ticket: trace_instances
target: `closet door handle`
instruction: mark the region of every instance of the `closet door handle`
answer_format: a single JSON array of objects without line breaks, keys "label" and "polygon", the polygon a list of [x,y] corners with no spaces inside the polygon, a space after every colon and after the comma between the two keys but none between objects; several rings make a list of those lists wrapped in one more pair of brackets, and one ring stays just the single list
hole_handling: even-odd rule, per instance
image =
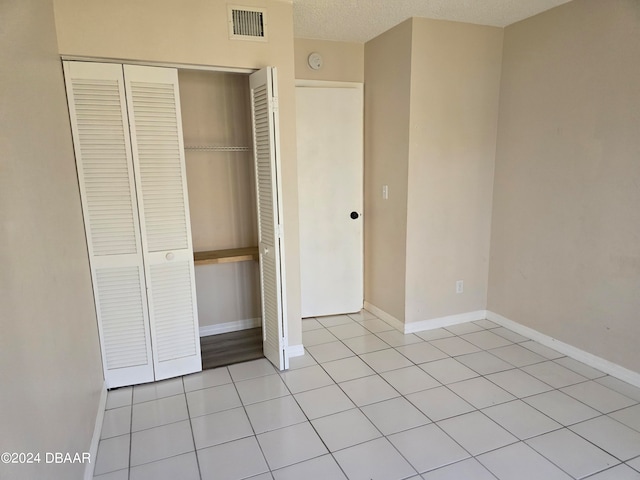
[{"label": "closet door handle", "polygon": [[170,261],[174,259],[175,256],[173,252],[168,252],[165,256],[166,260]]}]

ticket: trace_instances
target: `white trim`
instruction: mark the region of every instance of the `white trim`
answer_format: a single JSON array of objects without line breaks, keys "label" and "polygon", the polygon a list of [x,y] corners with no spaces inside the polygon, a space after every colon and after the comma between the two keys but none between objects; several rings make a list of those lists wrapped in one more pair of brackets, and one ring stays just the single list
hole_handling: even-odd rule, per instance
[{"label": "white trim", "polygon": [[209,71],[248,74],[255,72],[257,69],[234,67],[229,67],[210,65],[163,62],[134,60],[133,59],[111,58],[81,56],[69,55],[61,55],[61,60],[72,61],[111,63],[147,66],[177,68],[175,69]]},{"label": "white trim", "polygon": [[444,327],[467,322],[480,320],[486,318],[486,310],[481,310],[469,312],[437,318],[408,323],[403,322],[377,307],[366,301],[364,303],[364,309],[369,311],[384,321],[388,323],[402,333],[407,334]]},{"label": "white trim", "polygon": [[474,311],[437,318],[407,323],[404,324],[404,334],[412,333],[439,328],[474,321],[481,320],[486,318],[486,310],[477,310],[479,311]]},{"label": "white trim", "polygon": [[364,309],[367,310],[375,315],[379,318],[388,323],[402,333],[404,333],[404,322],[396,318],[379,308],[365,300],[364,305]]},{"label": "white trim", "polygon": [[201,326],[199,328],[199,336],[201,337],[244,330],[259,327],[261,324],[261,318],[255,318],[233,321],[211,325]]},{"label": "white trim", "polygon": [[619,379],[640,388],[640,373],[628,369],[622,366],[551,337],[531,328],[518,323],[494,312],[486,310],[482,310],[406,324],[365,300],[365,309],[388,323],[401,332],[406,334],[463,323],[485,319],[485,318],[567,356],[584,363],[589,366]]},{"label": "white trim", "polygon": [[300,345],[291,345],[287,347],[286,351],[289,358],[302,356],[305,354],[303,344],[298,344]]},{"label": "white trim", "polygon": [[594,368],[640,388],[640,373],[633,371],[614,363],[573,346],[560,341],[531,328],[527,327],[494,312],[487,311],[487,319],[527,337],[559,352],[586,364]]},{"label": "white trim", "polygon": [[359,82],[328,81],[321,80],[317,80],[295,79],[295,87],[302,87],[325,88],[352,88],[360,90],[363,90],[363,83]]},{"label": "white trim", "polygon": [[[277,230],[278,234],[275,246],[277,250],[276,258],[279,262],[280,278],[279,291],[281,305],[280,330],[280,355],[282,359],[282,370],[287,370],[289,366],[288,344],[288,317],[287,276],[285,239],[284,224],[284,201],[283,188],[284,178],[282,174],[281,157],[281,150],[279,110],[279,89],[277,67],[267,67],[267,74],[270,79],[270,86],[272,90],[269,95],[275,102],[275,106],[272,110],[273,151],[275,171],[271,173],[275,175],[276,200],[276,205],[278,216]],[[257,175],[256,177],[256,189],[257,187]]]},{"label": "white trim", "polygon": [[97,456],[98,448],[105,411],[107,398],[107,387],[105,381],[103,385],[98,406],[92,439],[89,447],[90,461],[85,464],[84,480],[92,480],[94,475],[95,463]]}]

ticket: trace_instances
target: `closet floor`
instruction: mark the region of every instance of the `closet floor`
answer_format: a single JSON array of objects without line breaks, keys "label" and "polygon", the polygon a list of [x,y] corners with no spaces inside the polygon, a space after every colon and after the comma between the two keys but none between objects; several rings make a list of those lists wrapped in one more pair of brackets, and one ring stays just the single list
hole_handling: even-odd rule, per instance
[{"label": "closet floor", "polygon": [[255,328],[222,334],[200,337],[203,370],[210,369],[261,358],[263,357],[262,332],[262,327]]}]

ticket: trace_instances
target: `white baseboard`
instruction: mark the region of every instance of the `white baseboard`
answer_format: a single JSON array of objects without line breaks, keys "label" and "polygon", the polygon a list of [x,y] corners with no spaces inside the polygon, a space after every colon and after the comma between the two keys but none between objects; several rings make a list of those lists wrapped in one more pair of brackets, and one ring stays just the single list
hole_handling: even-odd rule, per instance
[{"label": "white baseboard", "polygon": [[486,310],[481,310],[431,319],[408,323],[405,323],[372,304],[365,301],[364,308],[369,311],[395,328],[402,333],[406,334],[439,328],[472,321],[481,320],[486,318]]},{"label": "white baseboard", "polygon": [[492,321],[515,332],[527,337],[587,365],[640,388],[640,373],[635,372],[619,365],[551,337],[531,328],[527,327],[494,312],[487,311],[487,319]]},{"label": "white baseboard", "polygon": [[259,327],[261,324],[261,318],[254,318],[229,322],[211,325],[201,326],[199,328],[199,333],[200,337],[243,330]]},{"label": "white baseboard", "polygon": [[405,323],[365,300],[364,308],[389,324],[401,332],[407,334],[479,320],[487,319],[559,352],[585,364],[637,387],[640,388],[640,373],[628,369],[622,366],[558,340],[531,328],[527,327],[494,312],[486,310],[481,310],[416,322]]},{"label": "white baseboard", "polygon": [[94,475],[95,462],[96,462],[99,443],[106,405],[107,397],[106,381],[103,385],[100,397],[93,434],[89,448],[90,457],[90,461],[85,464],[84,479],[87,480],[92,480]]},{"label": "white baseboard", "polygon": [[366,301],[364,303],[364,309],[372,313],[384,321],[388,323],[399,331],[404,333],[404,322],[394,317],[383,310],[370,303]]},{"label": "white baseboard", "polygon": [[486,317],[486,310],[475,311],[469,312],[431,319],[408,323],[404,323],[404,334],[412,333],[439,328],[463,323],[485,319]]},{"label": "white baseboard", "polygon": [[291,345],[287,347],[287,354],[289,358],[295,357],[302,356],[305,354],[303,344],[298,344],[300,345]]}]

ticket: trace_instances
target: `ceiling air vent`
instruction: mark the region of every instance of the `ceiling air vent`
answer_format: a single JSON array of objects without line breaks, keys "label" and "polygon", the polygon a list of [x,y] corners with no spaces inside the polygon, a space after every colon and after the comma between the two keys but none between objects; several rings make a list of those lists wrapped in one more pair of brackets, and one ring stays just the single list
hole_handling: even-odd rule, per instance
[{"label": "ceiling air vent", "polygon": [[229,29],[230,39],[260,41],[267,41],[267,33],[266,10],[258,8],[228,5]]}]

